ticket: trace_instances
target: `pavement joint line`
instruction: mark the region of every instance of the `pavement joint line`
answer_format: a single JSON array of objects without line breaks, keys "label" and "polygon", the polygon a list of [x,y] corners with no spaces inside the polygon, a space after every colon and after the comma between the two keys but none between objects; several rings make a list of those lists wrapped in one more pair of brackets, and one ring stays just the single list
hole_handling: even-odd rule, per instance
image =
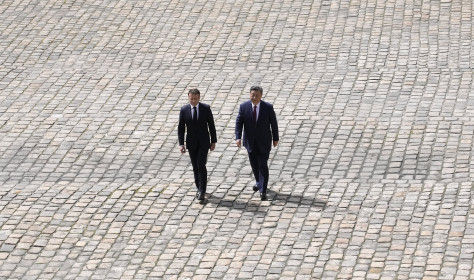
[{"label": "pavement joint line", "polygon": [[[473,255],[474,251],[474,173],[473,169],[474,111],[472,26],[473,6],[469,1],[243,1],[150,1],[144,0],[8,1],[0,2],[0,258],[0,279],[446,279],[474,279]],[[246,151],[234,146],[234,126],[238,105],[248,99],[248,90],[253,84],[264,87],[264,99],[274,105],[281,133],[280,145],[270,153],[270,200],[262,202],[252,190],[253,179]],[[176,130],[180,106],[187,103],[186,91],[199,87],[203,102],[212,105],[219,141],[208,159],[209,185],[205,202],[196,201],[189,157],[178,152]]]}]

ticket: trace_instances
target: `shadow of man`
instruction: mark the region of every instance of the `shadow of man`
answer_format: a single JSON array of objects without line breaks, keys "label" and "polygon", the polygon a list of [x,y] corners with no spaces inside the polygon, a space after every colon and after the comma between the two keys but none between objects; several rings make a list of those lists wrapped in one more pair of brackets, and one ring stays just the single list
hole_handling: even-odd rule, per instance
[{"label": "shadow of man", "polygon": [[269,199],[270,199],[281,205],[290,204],[297,204],[298,206],[305,205],[321,208],[322,211],[324,209],[326,205],[326,201],[319,199],[315,197],[303,196],[304,195],[289,194],[279,193],[275,191],[270,190],[268,193],[269,195]]},{"label": "shadow of man", "polygon": [[[299,206],[306,205],[312,207],[316,207],[323,211],[326,206],[327,202],[318,198],[300,195],[279,193],[270,189],[268,192],[268,201],[272,204],[280,205],[282,206],[288,204],[295,204]],[[215,205],[218,207],[224,207],[242,211],[243,212],[257,212],[260,205],[262,205],[260,201],[235,199],[235,200],[228,199],[217,197],[211,194],[207,194],[205,200],[201,201],[200,204],[205,205],[209,203]]]}]

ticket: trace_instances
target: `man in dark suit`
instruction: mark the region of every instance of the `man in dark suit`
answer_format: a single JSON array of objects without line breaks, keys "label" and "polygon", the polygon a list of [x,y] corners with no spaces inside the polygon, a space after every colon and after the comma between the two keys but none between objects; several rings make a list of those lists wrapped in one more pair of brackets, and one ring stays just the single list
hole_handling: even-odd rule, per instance
[{"label": "man in dark suit", "polygon": [[275,112],[272,105],[269,103],[262,101],[263,89],[257,85],[250,88],[250,100],[241,104],[236,121],[235,132],[236,140],[236,144],[240,149],[242,141],[248,152],[250,162],[254,176],[256,180],[256,184],[253,188],[254,191],[260,191],[261,200],[267,200],[267,188],[269,176],[268,160],[271,149],[272,143],[275,148],[278,144],[279,140],[278,126]]},{"label": "man in dark suit", "polygon": [[[198,89],[191,89],[188,94],[189,104],[182,107],[180,111],[178,130],[178,137],[181,153],[185,153],[187,147],[191,159],[197,191],[196,197],[200,200],[204,200],[207,186],[207,174],[206,163],[209,150],[214,151],[217,140],[215,125],[213,115],[209,105],[200,102],[200,93]],[[185,144],[185,130],[186,132],[186,147]]]}]

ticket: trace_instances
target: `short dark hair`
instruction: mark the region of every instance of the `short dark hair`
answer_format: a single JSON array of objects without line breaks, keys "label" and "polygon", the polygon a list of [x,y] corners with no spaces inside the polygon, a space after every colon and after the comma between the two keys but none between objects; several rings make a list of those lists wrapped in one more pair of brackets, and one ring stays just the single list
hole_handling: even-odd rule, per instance
[{"label": "short dark hair", "polygon": [[262,87],[258,86],[252,86],[250,89],[250,91],[257,91],[263,94],[263,90]]},{"label": "short dark hair", "polygon": [[188,95],[191,94],[195,94],[200,95],[200,91],[197,89],[191,89],[190,91],[189,89]]}]

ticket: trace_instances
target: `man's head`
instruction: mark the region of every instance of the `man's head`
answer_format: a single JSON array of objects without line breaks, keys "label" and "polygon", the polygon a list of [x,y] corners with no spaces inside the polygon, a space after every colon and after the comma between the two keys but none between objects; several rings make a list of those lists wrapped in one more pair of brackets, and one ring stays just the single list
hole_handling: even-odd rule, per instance
[{"label": "man's head", "polygon": [[259,103],[261,101],[263,93],[263,89],[259,86],[252,86],[250,90],[250,98],[251,102],[255,105]]},{"label": "man's head", "polygon": [[189,101],[192,106],[197,106],[200,100],[200,93],[198,89],[191,89],[188,93],[188,97]]}]

